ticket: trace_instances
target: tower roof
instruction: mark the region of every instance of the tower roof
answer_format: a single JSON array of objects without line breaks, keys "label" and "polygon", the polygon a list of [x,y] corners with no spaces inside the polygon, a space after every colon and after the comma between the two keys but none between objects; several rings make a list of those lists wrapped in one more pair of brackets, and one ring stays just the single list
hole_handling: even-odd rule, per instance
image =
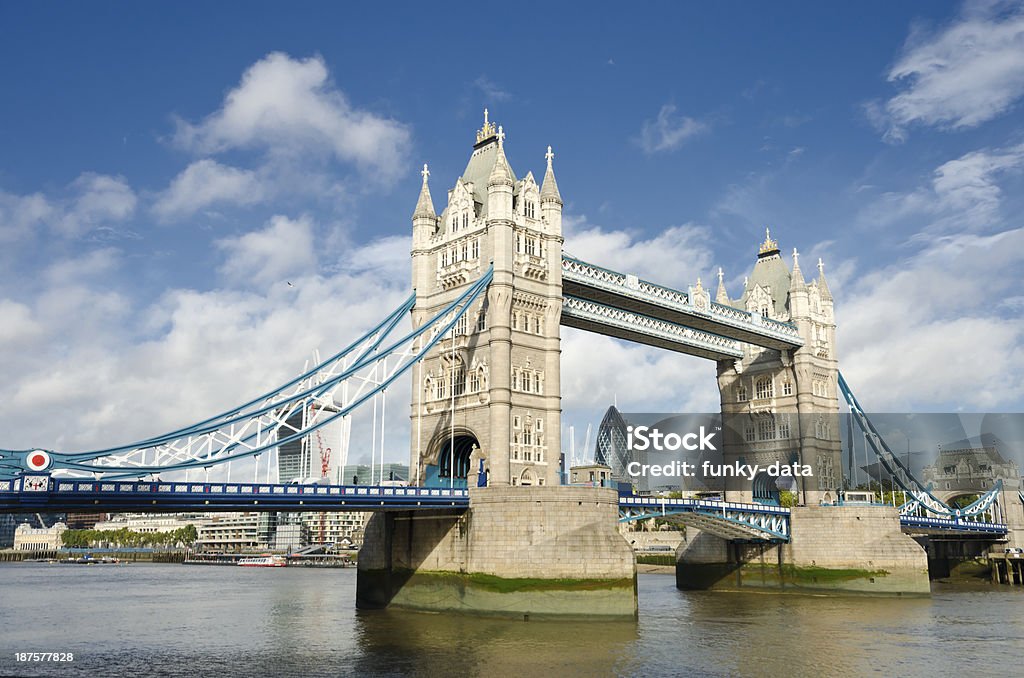
[{"label": "tower roof", "polygon": [[833,299],[825,277],[823,260],[819,258],[818,262],[819,276],[817,281],[819,290],[822,297],[828,299]]},{"label": "tower roof", "polygon": [[758,257],[743,294],[736,305],[741,308],[746,308],[746,300],[757,285],[767,288],[772,299],[775,315],[782,315],[786,313],[787,300],[791,282],[791,273],[782,258],[777,242],[771,238],[769,231],[766,227],[766,238],[759,248]]},{"label": "tower roof", "polygon": [[418,200],[412,218],[425,217],[435,218],[436,215],[429,190],[428,183],[428,177],[430,173],[426,162],[421,173],[423,180]]},{"label": "tower roof", "polygon": [[546,155],[547,165],[546,171],[543,180],[541,191],[541,200],[556,200],[561,203],[560,194],[554,174],[552,161],[554,156],[551,146],[548,146]]},{"label": "tower roof", "polygon": [[[481,204],[486,212],[487,202],[487,185],[499,156],[504,157],[504,152],[499,147],[499,139],[495,125],[487,119],[487,112],[485,108],[484,125],[477,133],[473,151],[461,178],[465,182],[473,183],[474,201]],[[505,158],[505,165],[513,184],[517,183],[517,178]]]}]

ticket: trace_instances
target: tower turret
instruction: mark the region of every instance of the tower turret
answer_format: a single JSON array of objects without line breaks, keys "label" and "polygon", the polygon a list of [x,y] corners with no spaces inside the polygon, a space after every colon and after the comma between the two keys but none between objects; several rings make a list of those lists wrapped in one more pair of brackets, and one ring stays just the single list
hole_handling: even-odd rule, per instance
[{"label": "tower turret", "polygon": [[727,305],[731,303],[730,302],[724,283],[724,274],[723,269],[719,266],[718,273],[718,285],[716,293],[716,303]]},{"label": "tower turret", "polygon": [[799,265],[799,253],[795,247],[793,250],[793,267],[791,275],[789,291],[789,303],[790,315],[792,319],[807,317],[810,310],[807,287]]},{"label": "tower turret", "polygon": [[504,152],[503,144],[504,136],[503,128],[499,126],[497,135],[498,143],[495,161],[487,183],[488,205],[488,219],[512,219],[513,196],[515,181]]},{"label": "tower turret", "polygon": [[560,236],[562,231],[562,210],[563,204],[553,170],[553,156],[552,147],[548,145],[546,156],[547,166],[541,189],[541,209],[542,217],[547,223],[551,233]]}]

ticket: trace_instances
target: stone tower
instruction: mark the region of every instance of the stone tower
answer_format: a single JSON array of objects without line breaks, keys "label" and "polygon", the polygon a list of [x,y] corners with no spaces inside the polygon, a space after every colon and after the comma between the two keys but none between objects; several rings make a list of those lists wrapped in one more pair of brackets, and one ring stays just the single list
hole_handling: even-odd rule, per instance
[{"label": "stone tower", "polygon": [[520,486],[558,485],[560,468],[560,340],[562,228],[562,203],[553,171],[550,146],[543,184],[538,186],[531,172],[517,180],[505,155],[503,129],[490,122],[486,111],[466,168],[448,192],[447,205],[439,215],[435,212],[424,165],[422,189],[413,215],[412,281],[417,297],[412,319],[417,328],[442,309],[493,265],[495,274],[486,295],[413,371],[410,479],[424,484],[464,486],[468,477],[475,479],[482,460],[488,484]]},{"label": "stone tower", "polygon": [[[771,350],[745,344],[743,359],[719,362],[717,369],[724,426],[724,455],[726,463],[759,464],[762,468],[776,461],[811,466],[814,477],[795,478],[795,488],[805,504],[834,501],[842,484],[841,444],[839,423],[838,376],[833,299],[825,278],[823,262],[818,262],[818,278],[807,284],[800,267],[798,253],[794,248],[792,272],[783,260],[777,243],[767,232],[740,299],[730,301],[720,273],[716,301],[754,313],[767,321],[793,322],[803,340],[803,346],[795,350]],[[770,501],[777,497],[779,486],[775,479],[762,475],[753,479],[726,479],[726,498],[737,501]]]}]

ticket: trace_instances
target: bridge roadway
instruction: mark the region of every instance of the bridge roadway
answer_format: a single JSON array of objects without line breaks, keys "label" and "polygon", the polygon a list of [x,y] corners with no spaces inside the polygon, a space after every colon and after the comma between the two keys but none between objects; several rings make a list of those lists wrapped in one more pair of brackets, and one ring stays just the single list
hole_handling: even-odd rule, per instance
[{"label": "bridge roadway", "polygon": [[[0,481],[0,513],[23,512],[166,512],[213,511],[286,512],[355,511],[464,510],[469,507],[469,492],[461,488],[384,486],[297,485],[293,484],[99,480],[55,478],[41,473]],[[619,495],[620,523],[658,517],[674,520],[732,541],[786,542],[790,537],[790,509],[777,506],[697,499],[674,499],[634,495]],[[1007,525],[962,519],[903,516],[901,522],[904,533],[991,538],[1005,537]]]}]

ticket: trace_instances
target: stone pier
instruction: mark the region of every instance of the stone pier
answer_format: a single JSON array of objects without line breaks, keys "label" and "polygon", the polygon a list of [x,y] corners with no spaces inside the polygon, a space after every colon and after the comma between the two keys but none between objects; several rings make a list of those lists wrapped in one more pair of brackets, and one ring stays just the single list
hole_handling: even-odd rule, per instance
[{"label": "stone pier", "polygon": [[848,593],[886,595],[929,595],[928,553],[913,539],[901,532],[897,510],[886,506],[794,507],[791,514],[791,541],[785,544],[739,544],[687,527],[687,538],[677,551],[677,586],[682,589],[749,590],[754,589],[811,593]]},{"label": "stone pier", "polygon": [[563,486],[471,488],[469,509],[462,514],[407,512],[378,513],[368,522],[358,560],[357,607],[367,609],[390,607],[527,618],[564,617],[637,618],[636,569],[633,550],[616,529],[617,494],[611,489]]}]

